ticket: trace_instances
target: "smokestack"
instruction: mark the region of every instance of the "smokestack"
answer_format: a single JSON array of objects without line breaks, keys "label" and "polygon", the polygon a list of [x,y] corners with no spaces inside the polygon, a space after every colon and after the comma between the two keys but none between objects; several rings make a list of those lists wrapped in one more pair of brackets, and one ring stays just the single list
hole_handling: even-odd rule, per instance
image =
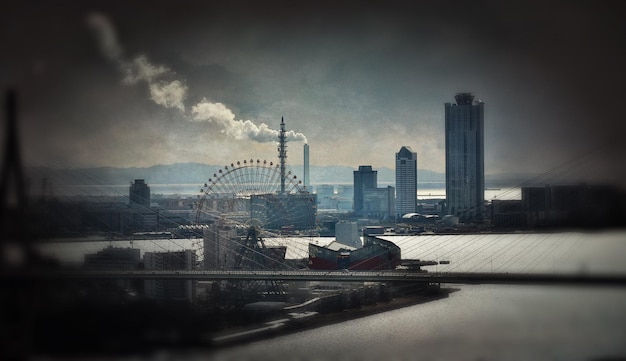
[{"label": "smokestack", "polygon": [[304,179],[303,181],[305,189],[309,187],[309,146],[306,142],[303,147],[304,155],[304,171],[303,169]]}]

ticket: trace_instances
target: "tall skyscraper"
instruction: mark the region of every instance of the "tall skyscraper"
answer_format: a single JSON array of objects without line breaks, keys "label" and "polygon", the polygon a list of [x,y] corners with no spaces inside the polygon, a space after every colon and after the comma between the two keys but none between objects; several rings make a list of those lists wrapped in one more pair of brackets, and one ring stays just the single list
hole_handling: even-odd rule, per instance
[{"label": "tall skyscraper", "polygon": [[359,166],[358,171],[353,171],[354,187],[354,203],[353,209],[356,215],[362,215],[364,210],[364,190],[369,189],[373,189],[377,188],[377,171],[373,171],[372,166]]},{"label": "tall skyscraper", "polygon": [[405,214],[410,213],[415,213],[417,209],[417,155],[409,146],[403,146],[397,154],[396,152],[396,199],[395,204],[397,217],[401,217]]},{"label": "tall skyscraper", "polygon": [[446,213],[458,216],[460,220],[478,220],[483,218],[484,214],[484,123],[483,119],[484,105],[482,101],[474,101],[474,96],[470,93],[459,93],[455,96],[456,104],[445,103],[445,138],[446,160]]}]

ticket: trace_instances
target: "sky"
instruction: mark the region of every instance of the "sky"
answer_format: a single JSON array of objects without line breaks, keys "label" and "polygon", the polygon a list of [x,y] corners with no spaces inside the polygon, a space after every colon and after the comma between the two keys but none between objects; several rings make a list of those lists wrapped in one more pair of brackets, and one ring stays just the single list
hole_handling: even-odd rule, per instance
[{"label": "sky", "polygon": [[190,162],[224,165],[247,158],[276,160],[276,134],[283,116],[289,133],[288,163],[302,165],[302,144],[309,142],[311,165],[395,167],[394,154],[403,146],[410,146],[418,155],[418,168],[441,172],[445,171],[444,106],[458,92],[470,92],[485,103],[485,171],[487,175],[560,173],[622,182],[626,175],[623,163],[626,155],[623,103],[626,98],[626,24],[623,20],[624,2],[590,1],[233,1],[58,1],[4,1],[0,15],[0,81],[3,91],[13,86],[18,92],[21,145],[25,164],[59,167],[135,167]]}]

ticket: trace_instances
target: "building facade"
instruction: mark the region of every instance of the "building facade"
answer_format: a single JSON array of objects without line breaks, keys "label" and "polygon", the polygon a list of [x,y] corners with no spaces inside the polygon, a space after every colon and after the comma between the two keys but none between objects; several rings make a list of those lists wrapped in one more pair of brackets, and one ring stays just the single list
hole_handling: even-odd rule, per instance
[{"label": "building facade", "polygon": [[396,209],[396,217],[401,217],[405,214],[410,213],[415,213],[417,210],[417,155],[409,146],[403,146],[397,154],[396,152],[396,199],[395,203]]},{"label": "building facade", "polygon": [[370,189],[377,189],[377,171],[373,171],[372,166],[359,166],[358,170],[353,172],[354,191],[353,206],[354,213],[357,215],[363,215],[364,209],[364,191]]},{"label": "building facade", "polygon": [[[194,299],[196,290],[196,281],[192,280],[166,280],[156,279],[154,280],[146,280],[144,284],[145,294],[148,297],[160,301],[185,301],[190,302]],[[185,250],[183,251],[159,252],[146,252],[144,255],[144,266],[145,270],[190,270],[194,269],[196,262],[196,253],[192,250]]]},{"label": "building facade", "polygon": [[384,188],[375,188],[365,189],[363,193],[363,210],[361,215],[370,219],[389,220],[394,216],[395,208],[395,188],[391,186]]},{"label": "building facade", "polygon": [[446,213],[457,216],[461,221],[480,220],[484,219],[484,105],[482,101],[474,101],[474,96],[469,93],[459,93],[455,96],[456,104],[445,103],[445,138],[446,160]]},{"label": "building facade", "polygon": [[337,207],[333,207],[333,199],[335,195],[334,192],[334,185],[321,184],[323,185],[318,185],[314,188],[316,189],[317,203],[319,209],[332,209]]},{"label": "building facade", "polygon": [[235,268],[235,256],[241,249],[242,245],[238,237],[235,229],[220,222],[212,224],[208,228],[203,230],[203,257],[204,269],[209,270],[229,270]]}]

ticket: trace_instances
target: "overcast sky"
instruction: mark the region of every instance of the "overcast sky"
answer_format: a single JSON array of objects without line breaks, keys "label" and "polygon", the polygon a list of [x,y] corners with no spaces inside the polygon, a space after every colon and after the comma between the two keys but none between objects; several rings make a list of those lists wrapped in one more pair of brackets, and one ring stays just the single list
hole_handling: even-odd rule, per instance
[{"label": "overcast sky", "polygon": [[418,153],[418,167],[443,172],[445,168],[444,139],[444,102],[453,102],[456,92],[471,92],[485,103],[485,173],[541,173],[556,168],[616,178],[624,175],[624,109],[626,74],[624,7],[621,2],[527,1],[425,1],[417,2],[373,1],[367,6],[349,1],[74,1],[16,1],[0,10],[0,85],[18,88],[23,152],[28,164],[68,167],[117,166],[126,167],[187,162],[222,164],[249,158],[276,160],[275,133],[283,116],[290,134],[288,163],[301,165],[303,140],[309,141],[312,165],[394,167],[394,154],[405,144]]}]

